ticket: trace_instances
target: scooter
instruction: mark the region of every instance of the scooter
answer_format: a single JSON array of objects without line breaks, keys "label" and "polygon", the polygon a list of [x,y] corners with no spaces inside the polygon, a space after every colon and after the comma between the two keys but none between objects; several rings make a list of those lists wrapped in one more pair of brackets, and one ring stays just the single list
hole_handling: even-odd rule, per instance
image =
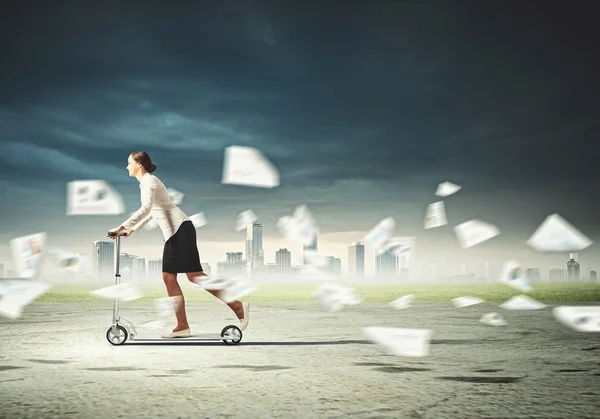
[{"label": "scooter", "polygon": [[[242,339],[242,331],[236,325],[228,325],[221,331],[220,335],[215,333],[209,334],[190,335],[189,337],[165,338],[159,336],[147,335],[139,335],[133,324],[125,318],[119,315],[119,301],[115,299],[114,302],[112,326],[107,330],[106,335],[107,341],[113,345],[122,345],[129,339],[133,341],[156,342],[193,342],[216,341],[222,340],[225,344],[232,345],[238,344]],[[127,234],[123,232],[116,238],[115,253],[115,285],[120,284],[119,264],[120,246],[121,237]],[[116,237],[116,232],[109,232],[107,237]]]}]

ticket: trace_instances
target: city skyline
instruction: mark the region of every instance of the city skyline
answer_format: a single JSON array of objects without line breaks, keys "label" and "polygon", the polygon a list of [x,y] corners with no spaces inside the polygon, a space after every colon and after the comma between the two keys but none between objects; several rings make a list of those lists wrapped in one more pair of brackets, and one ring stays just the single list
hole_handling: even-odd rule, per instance
[{"label": "city skyline", "polygon": [[[479,260],[469,263],[453,260],[441,259],[437,263],[424,267],[412,267],[406,272],[414,280],[447,279],[456,279],[469,277],[491,279],[499,277],[502,269],[502,265],[487,261]],[[326,253],[319,249],[318,253],[331,259],[334,258],[340,261],[340,273],[347,278],[373,278],[390,276],[383,272],[379,272],[377,267],[379,256],[358,242],[354,242],[347,246],[347,258],[340,257]],[[577,280],[594,280],[593,272],[597,272],[595,266],[581,264],[581,255],[577,252],[568,254],[563,260],[552,265],[541,266],[519,261],[529,272],[533,270],[538,271],[535,275],[540,277],[541,282],[550,282],[551,270],[559,268],[568,282],[572,281],[572,263],[576,261],[577,267]],[[210,266],[210,271],[216,268],[219,275],[228,275],[220,269],[220,265],[233,259],[244,263],[239,267],[244,267],[240,272],[236,271],[235,275],[243,274],[247,265],[247,254],[243,251],[237,251],[230,248],[225,251],[221,257],[211,262],[203,261],[203,264]],[[362,246],[364,254],[363,258],[365,268],[364,275],[356,276],[349,271],[351,249],[358,244]],[[293,252],[286,248],[279,248],[273,254],[273,259],[265,259],[261,266],[277,265],[277,254],[284,249],[290,259],[290,267],[295,269],[305,265],[303,255],[292,258]],[[144,269],[149,272],[148,263],[162,260],[159,256],[151,256],[124,251],[121,246],[121,262],[124,257],[134,259],[143,259],[145,265]],[[403,265],[399,256],[396,263],[396,277],[401,278]],[[83,255],[91,265],[91,271],[96,272],[94,255]],[[104,244],[110,248],[110,252],[114,252],[114,241],[102,241],[97,243],[102,249]],[[9,263],[0,261],[5,272],[13,271],[14,267]],[[112,262],[107,267],[107,277],[112,277],[113,267]],[[154,276],[160,280],[159,267],[154,269]],[[42,271],[49,267],[54,272],[56,269],[50,262]],[[305,246],[298,246],[303,254]],[[96,241],[91,245],[96,248]],[[99,259],[108,259],[104,256]]]},{"label": "city skyline", "polygon": [[[12,264],[8,242],[17,237],[46,231],[48,248],[87,253],[91,242],[105,239],[106,231],[119,225],[140,206],[139,185],[125,170],[129,153],[145,149],[158,167],[154,174],[165,184],[185,194],[180,207],[189,216],[203,211],[209,223],[197,230],[200,256],[214,267],[224,251],[245,251],[244,234],[233,227],[239,213],[252,208],[262,226],[264,261],[270,261],[278,248],[289,248],[293,264],[302,264],[302,247],[282,239],[276,226],[279,219],[305,203],[319,224],[318,248],[348,264],[347,245],[358,241],[384,217],[396,219],[395,235],[416,237],[415,269],[425,269],[443,259],[461,264],[490,261],[498,265],[513,259],[532,266],[562,266],[563,254],[539,254],[525,243],[547,216],[558,213],[595,243],[580,253],[582,267],[600,268],[600,227],[593,202],[597,192],[595,150],[600,123],[594,110],[600,87],[597,76],[600,66],[592,52],[599,39],[596,33],[577,35],[558,18],[582,19],[580,8],[548,3],[542,16],[529,5],[481,4],[467,1],[472,7],[394,2],[351,3],[342,15],[331,5],[288,7],[274,3],[254,9],[242,4],[234,15],[226,5],[214,5],[207,10],[192,2],[176,9],[160,3],[145,4],[142,14],[133,1],[116,9],[109,4],[92,11],[79,3],[63,10],[52,4],[45,15],[32,14],[25,6],[13,5],[9,10],[18,16],[0,26],[7,34],[0,50],[4,58],[0,86],[0,259]],[[221,184],[224,149],[236,145],[258,148],[278,168],[281,184],[273,190]],[[105,179],[123,198],[126,208],[122,215],[66,216],[66,185],[73,180]],[[452,227],[473,218],[498,226],[500,236],[469,249],[460,249]],[[422,227],[427,205],[443,199],[433,194],[438,184],[449,180],[463,189],[444,199],[449,225],[428,230]],[[163,251],[160,231],[142,231],[123,241],[123,251],[159,258]],[[373,272],[376,258],[366,246],[365,272]],[[156,19],[169,13],[178,18],[176,29],[169,19]],[[566,149],[577,157],[566,158]]]}]

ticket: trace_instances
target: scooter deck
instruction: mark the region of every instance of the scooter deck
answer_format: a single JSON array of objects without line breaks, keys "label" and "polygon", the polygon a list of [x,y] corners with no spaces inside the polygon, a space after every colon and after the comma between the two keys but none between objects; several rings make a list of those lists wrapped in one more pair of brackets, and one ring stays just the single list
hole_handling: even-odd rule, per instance
[{"label": "scooter deck", "polygon": [[230,340],[230,337],[223,337],[219,334],[201,334],[191,335],[188,337],[164,338],[157,334],[156,335],[152,334],[153,335],[139,335],[134,338],[132,336],[129,340],[136,341],[221,341],[224,339]]}]

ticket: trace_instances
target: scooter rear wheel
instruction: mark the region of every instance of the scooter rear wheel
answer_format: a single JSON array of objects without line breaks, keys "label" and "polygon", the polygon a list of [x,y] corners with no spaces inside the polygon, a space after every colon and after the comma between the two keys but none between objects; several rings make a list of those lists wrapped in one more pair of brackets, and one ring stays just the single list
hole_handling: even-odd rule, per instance
[{"label": "scooter rear wheel", "polygon": [[224,337],[223,342],[229,345],[235,345],[239,343],[242,339],[242,331],[238,327],[233,325],[229,325],[224,328],[221,333],[221,337]]}]

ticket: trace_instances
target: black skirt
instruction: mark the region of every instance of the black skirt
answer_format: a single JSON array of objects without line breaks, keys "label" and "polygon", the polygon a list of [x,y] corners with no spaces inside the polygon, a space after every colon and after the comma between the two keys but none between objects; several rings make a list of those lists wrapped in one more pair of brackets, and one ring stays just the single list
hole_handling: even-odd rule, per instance
[{"label": "black skirt", "polygon": [[196,231],[195,227],[191,221],[187,220],[182,223],[174,235],[167,240],[164,245],[162,264],[162,272],[175,273],[202,272],[203,270],[200,262],[199,253],[197,248],[196,235]]}]

